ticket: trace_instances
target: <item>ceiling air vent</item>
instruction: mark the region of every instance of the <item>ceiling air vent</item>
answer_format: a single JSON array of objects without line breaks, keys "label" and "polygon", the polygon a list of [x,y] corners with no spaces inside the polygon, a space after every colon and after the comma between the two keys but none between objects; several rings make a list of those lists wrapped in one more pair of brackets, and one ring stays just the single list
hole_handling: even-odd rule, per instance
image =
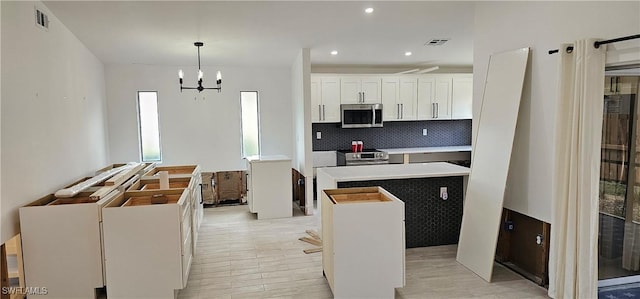
[{"label": "ceiling air vent", "polygon": [[449,41],[449,38],[439,38],[437,39],[432,39],[425,43],[425,46],[438,46],[442,45],[448,41]]},{"label": "ceiling air vent", "polygon": [[49,22],[48,17],[47,15],[40,10],[36,8],[35,7],[36,26],[46,29],[48,29]]}]

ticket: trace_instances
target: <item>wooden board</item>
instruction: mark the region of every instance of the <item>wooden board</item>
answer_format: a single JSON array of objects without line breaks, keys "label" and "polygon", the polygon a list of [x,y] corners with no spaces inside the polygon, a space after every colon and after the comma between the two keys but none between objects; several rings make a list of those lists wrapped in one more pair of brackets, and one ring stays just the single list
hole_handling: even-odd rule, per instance
[{"label": "wooden board", "polygon": [[391,201],[380,193],[353,193],[351,194],[336,194],[331,196],[332,201],[337,204],[351,203],[374,202],[378,202]]},{"label": "wooden board", "polygon": [[307,235],[308,234],[315,239],[320,240],[321,240],[321,237],[320,236],[316,231],[312,230],[306,230]]},{"label": "wooden board", "polygon": [[318,248],[305,249],[302,251],[306,254],[321,252],[322,252],[322,247],[318,247]]},{"label": "wooden board", "polygon": [[95,199],[93,199],[87,196],[76,196],[78,197],[64,198],[59,198],[49,203],[48,205],[57,205],[74,204],[91,203],[95,203],[98,201]]},{"label": "wooden board", "polygon": [[461,230],[456,260],[487,281],[491,281],[497,241],[505,190],[520,102],[529,52],[528,47],[507,52],[492,55],[489,64],[482,106],[479,118],[478,132],[473,153],[471,169],[466,193]]},{"label": "wooden board", "polygon": [[136,174],[146,166],[145,164],[139,164],[127,170],[125,170],[117,174],[109,179],[105,181],[105,186],[114,186],[120,185]]},{"label": "wooden board", "polygon": [[[129,197],[122,206],[124,207],[127,206],[131,206],[152,205],[156,205],[151,203],[152,196],[140,196],[136,197]],[[178,202],[181,196],[179,195],[166,195],[167,201],[165,204],[174,204]]]},{"label": "wooden board", "polygon": [[161,171],[166,171],[171,175],[176,175],[193,174],[198,167],[197,165],[183,165],[179,166],[158,166],[148,172],[148,173],[144,174],[144,176],[155,176]]},{"label": "wooden board", "polygon": [[302,237],[298,239],[305,242],[306,242],[310,244],[318,246],[322,246],[322,242],[314,238],[304,237]]},{"label": "wooden board", "polygon": [[[145,184],[138,190],[155,190],[160,189],[160,184],[158,183],[147,183],[149,184]],[[169,184],[169,188],[186,188],[189,186],[189,182],[170,182]]]}]

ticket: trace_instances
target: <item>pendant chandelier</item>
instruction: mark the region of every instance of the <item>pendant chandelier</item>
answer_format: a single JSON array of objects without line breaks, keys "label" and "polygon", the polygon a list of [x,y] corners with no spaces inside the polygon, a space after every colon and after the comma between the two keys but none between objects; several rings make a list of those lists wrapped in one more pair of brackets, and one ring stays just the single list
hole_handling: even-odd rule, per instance
[{"label": "pendant chandelier", "polygon": [[217,87],[211,87],[207,88],[202,86],[203,80],[203,73],[201,69],[200,60],[200,48],[205,44],[202,42],[195,42],[193,45],[197,47],[198,59],[198,74],[197,87],[187,87],[183,86],[183,76],[184,74],[182,70],[179,70],[178,76],[179,74],[180,91],[182,92],[183,89],[194,89],[199,91],[197,92],[202,92],[203,90],[210,89],[221,91],[221,73],[222,72],[218,71],[216,77],[216,81]]}]

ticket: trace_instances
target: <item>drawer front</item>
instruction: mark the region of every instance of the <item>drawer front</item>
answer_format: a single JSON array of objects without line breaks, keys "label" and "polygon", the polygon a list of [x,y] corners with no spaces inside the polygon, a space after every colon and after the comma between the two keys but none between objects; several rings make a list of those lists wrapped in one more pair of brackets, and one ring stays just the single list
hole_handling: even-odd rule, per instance
[{"label": "drawer front", "polygon": [[191,264],[193,255],[192,238],[190,233],[185,241],[182,246],[183,248],[182,262],[183,278],[183,287],[185,287],[187,282]]},{"label": "drawer front", "polygon": [[191,211],[188,211],[186,215],[187,217],[182,220],[181,223],[181,230],[182,242],[183,242],[188,238],[191,233],[192,230]]}]

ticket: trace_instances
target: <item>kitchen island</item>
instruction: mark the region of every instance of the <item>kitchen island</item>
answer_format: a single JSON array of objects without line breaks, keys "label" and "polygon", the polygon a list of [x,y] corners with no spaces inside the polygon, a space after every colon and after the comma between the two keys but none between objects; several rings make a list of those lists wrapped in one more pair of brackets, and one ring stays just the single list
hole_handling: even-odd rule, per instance
[{"label": "kitchen island", "polygon": [[406,248],[453,244],[457,243],[461,224],[463,203],[467,180],[470,172],[469,168],[443,162],[432,163],[392,164],[319,168],[317,172],[317,193],[322,195],[322,190],[339,188],[380,186],[405,203]]}]

